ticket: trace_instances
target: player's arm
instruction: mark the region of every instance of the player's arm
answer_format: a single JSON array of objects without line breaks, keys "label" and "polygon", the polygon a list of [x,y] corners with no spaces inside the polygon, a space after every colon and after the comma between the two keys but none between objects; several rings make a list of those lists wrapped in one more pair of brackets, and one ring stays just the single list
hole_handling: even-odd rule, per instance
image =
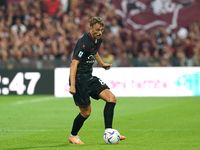
[{"label": "player's arm", "polygon": [[77,70],[78,65],[80,61],[75,59],[73,59],[71,63],[70,70],[70,81],[71,85],[69,91],[73,96],[76,92],[75,83],[75,78]]},{"label": "player's arm", "polygon": [[75,82],[76,82],[75,79],[77,71],[78,65],[82,58],[82,57],[84,54],[85,53],[82,45],[84,44],[82,38],[85,36],[82,36],[77,42],[75,46],[74,53],[73,52],[73,57],[70,68],[70,81],[71,85],[70,86],[69,92],[73,95],[76,93]]},{"label": "player's arm", "polygon": [[100,56],[99,57],[98,51],[95,57],[96,61],[98,62],[100,66],[106,70],[110,69],[112,65],[113,64],[104,63]]}]

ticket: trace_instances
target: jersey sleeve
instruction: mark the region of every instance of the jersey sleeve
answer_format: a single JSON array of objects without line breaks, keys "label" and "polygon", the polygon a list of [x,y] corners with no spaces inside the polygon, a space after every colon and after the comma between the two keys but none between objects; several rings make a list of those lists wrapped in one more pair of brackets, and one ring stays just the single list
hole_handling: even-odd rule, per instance
[{"label": "jersey sleeve", "polygon": [[85,39],[84,36],[82,37],[77,41],[74,51],[73,55],[73,59],[75,59],[81,61],[81,60],[86,52],[87,52],[86,42],[87,41],[83,39]]}]

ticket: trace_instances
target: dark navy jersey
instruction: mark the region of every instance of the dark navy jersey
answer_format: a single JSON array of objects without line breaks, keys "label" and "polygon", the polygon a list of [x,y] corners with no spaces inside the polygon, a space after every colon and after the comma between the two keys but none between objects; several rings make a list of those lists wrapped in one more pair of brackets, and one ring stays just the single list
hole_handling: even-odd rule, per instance
[{"label": "dark navy jersey", "polygon": [[91,74],[93,69],[92,68],[93,65],[95,61],[95,57],[99,49],[102,42],[102,40],[101,38],[94,41],[90,33],[86,33],[81,36],[81,37],[77,42],[75,47],[73,55],[73,59],[75,59],[79,61],[78,67],[77,69],[77,73],[75,74]]}]

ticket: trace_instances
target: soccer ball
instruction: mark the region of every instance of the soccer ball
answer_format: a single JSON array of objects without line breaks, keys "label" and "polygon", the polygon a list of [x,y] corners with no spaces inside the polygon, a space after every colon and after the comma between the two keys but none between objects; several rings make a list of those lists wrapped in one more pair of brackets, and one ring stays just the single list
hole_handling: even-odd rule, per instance
[{"label": "soccer ball", "polygon": [[106,130],[104,134],[103,138],[106,144],[118,144],[120,140],[120,133],[115,129],[106,129]]}]

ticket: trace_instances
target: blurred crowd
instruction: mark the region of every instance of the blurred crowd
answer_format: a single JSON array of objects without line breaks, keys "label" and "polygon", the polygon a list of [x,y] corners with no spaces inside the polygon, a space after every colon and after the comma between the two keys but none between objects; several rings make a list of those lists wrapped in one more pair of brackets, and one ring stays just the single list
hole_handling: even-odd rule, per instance
[{"label": "blurred crowd", "polygon": [[98,16],[102,17],[105,22],[104,34],[102,35],[103,43],[100,48],[99,53],[104,61],[108,63],[112,63],[114,67],[128,67],[132,66],[136,67],[155,66],[200,66],[200,22],[194,23],[187,27],[176,31],[167,32],[164,27],[160,27],[147,31],[140,31],[132,32],[124,26],[123,22],[117,14],[115,14],[115,9],[110,0],[22,0],[18,2],[13,2],[6,5],[0,4],[0,68],[5,68],[9,69],[16,68],[31,68],[35,69],[61,67],[69,67],[74,46],[83,33],[89,32],[89,24],[88,22],[91,17]]}]

